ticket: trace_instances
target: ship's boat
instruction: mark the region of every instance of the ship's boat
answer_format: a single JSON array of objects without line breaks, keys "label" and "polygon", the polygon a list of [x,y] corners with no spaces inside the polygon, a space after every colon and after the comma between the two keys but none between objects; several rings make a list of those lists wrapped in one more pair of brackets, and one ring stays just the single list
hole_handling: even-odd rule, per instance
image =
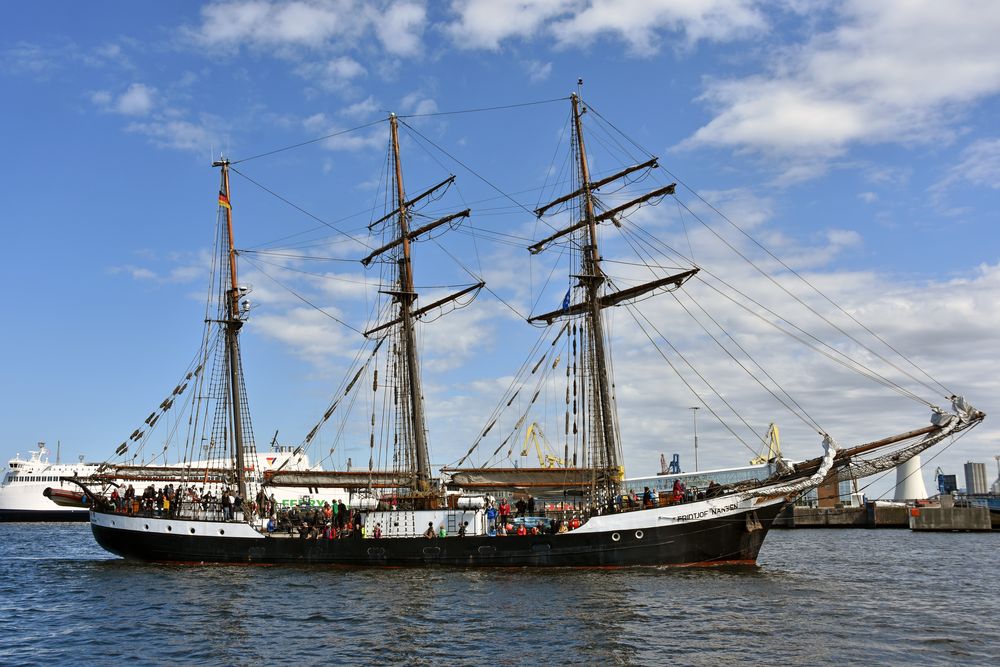
[{"label": "ship's boat", "polygon": [[[664,261],[665,248],[629,217],[637,210],[677,196],[677,183],[666,183],[614,204],[612,194],[641,182],[661,167],[655,156],[595,178],[590,172],[583,119],[602,119],[574,93],[570,98],[567,190],[533,212],[551,231],[526,247],[534,255],[558,248],[568,268],[562,305],[526,318],[540,330],[538,342],[463,456],[437,471],[432,470],[416,329],[434,335],[429,315],[469,303],[486,285],[479,276],[453,294],[422,303],[415,286],[416,244],[449,231],[462,231],[470,208],[416,223],[421,205],[440,198],[455,181],[454,175],[412,197],[405,192],[399,134],[405,120],[390,114],[385,215],[372,221],[363,266],[379,268],[380,306],[363,330],[363,349],[326,410],[294,452],[307,451],[327,423],[368,427],[369,465],[342,471],[253,466],[255,447],[239,341],[249,314],[238,278],[229,160],[220,159],[217,253],[203,347],[173,392],[115,452],[124,458],[185,394],[191,417],[173,421],[188,430],[185,461],[201,456],[226,465],[184,466],[171,471],[170,509],[127,506],[98,489],[90,516],[94,536],[102,547],[126,558],[150,561],[295,563],[331,563],[351,565],[572,566],[753,564],[775,517],[802,494],[825,481],[859,478],[889,470],[924,450],[979,423],[985,416],[957,396],[916,400],[931,409],[930,425],[843,449],[780,388],[760,381],[771,376],[755,367],[746,371],[821,436],[822,453],[797,464],[779,465],[765,478],[712,486],[693,493],[635,496],[626,488],[617,395],[606,319],[611,308],[629,314],[635,328],[655,345],[648,362],[670,359],[655,342],[668,340],[640,307],[640,302],[682,289],[710,272],[682,255]],[[599,233],[625,233],[649,279],[623,285],[605,270]],[[344,489],[351,503],[283,511],[268,502],[274,488]],[[515,465],[514,443],[530,440],[537,421],[555,414],[561,442],[538,452],[539,466]],[[844,366],[893,389],[899,385],[797,331],[782,318],[777,327]],[[738,307],[748,305],[738,288],[712,274],[712,283]],[[555,394],[559,408],[545,412],[538,398]],[[108,475],[127,475],[124,464],[107,464]],[[717,417],[710,403],[689,383],[693,396]]]}]

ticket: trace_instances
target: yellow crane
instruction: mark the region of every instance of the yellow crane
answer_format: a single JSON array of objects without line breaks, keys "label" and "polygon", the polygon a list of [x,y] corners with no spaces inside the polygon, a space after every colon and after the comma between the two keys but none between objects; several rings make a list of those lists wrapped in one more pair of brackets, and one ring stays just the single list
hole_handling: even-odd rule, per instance
[{"label": "yellow crane", "polygon": [[763,454],[756,457],[750,461],[751,465],[757,465],[767,463],[781,458],[779,430],[776,424],[772,423],[769,425],[768,438],[768,449],[766,455]]},{"label": "yellow crane", "polygon": [[533,444],[538,456],[539,466],[544,468],[565,467],[564,460],[555,455],[552,448],[537,422],[532,422],[527,429],[523,447],[520,455],[523,457],[528,456],[529,447]]}]

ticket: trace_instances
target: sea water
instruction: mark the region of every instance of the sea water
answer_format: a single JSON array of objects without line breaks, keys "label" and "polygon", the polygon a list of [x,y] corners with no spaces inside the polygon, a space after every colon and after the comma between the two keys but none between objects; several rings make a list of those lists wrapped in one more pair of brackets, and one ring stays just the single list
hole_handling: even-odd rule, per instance
[{"label": "sea water", "polygon": [[398,664],[415,665],[625,664],[648,665],[1000,665],[1000,615],[997,608],[999,534],[931,534],[897,530],[795,530],[770,532],[756,567],[585,569],[362,569],[292,566],[151,565],[125,562],[98,548],[87,524],[0,524],[0,664],[146,665]]}]

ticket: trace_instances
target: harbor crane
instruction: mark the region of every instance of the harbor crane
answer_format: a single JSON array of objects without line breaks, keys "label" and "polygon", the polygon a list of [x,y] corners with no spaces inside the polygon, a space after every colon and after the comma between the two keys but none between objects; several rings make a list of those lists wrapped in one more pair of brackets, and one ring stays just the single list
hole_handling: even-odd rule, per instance
[{"label": "harbor crane", "polygon": [[769,425],[768,436],[768,446],[767,453],[759,455],[750,461],[751,465],[757,465],[762,464],[781,459],[780,440],[779,431],[777,425],[773,422]]},{"label": "harbor crane", "polygon": [[539,466],[544,468],[565,467],[565,461],[554,454],[553,450],[551,446],[537,422],[532,422],[527,429],[523,447],[520,455],[524,457],[528,456],[529,447],[533,444],[538,456]]}]

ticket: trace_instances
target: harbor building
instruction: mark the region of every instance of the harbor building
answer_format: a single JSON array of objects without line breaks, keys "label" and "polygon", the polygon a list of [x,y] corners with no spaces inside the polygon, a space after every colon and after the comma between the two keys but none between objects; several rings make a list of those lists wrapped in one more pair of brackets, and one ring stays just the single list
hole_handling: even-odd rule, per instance
[{"label": "harbor building", "polygon": [[986,464],[977,462],[968,462],[964,465],[966,481],[966,494],[975,495],[987,494],[989,490],[986,473]]}]

